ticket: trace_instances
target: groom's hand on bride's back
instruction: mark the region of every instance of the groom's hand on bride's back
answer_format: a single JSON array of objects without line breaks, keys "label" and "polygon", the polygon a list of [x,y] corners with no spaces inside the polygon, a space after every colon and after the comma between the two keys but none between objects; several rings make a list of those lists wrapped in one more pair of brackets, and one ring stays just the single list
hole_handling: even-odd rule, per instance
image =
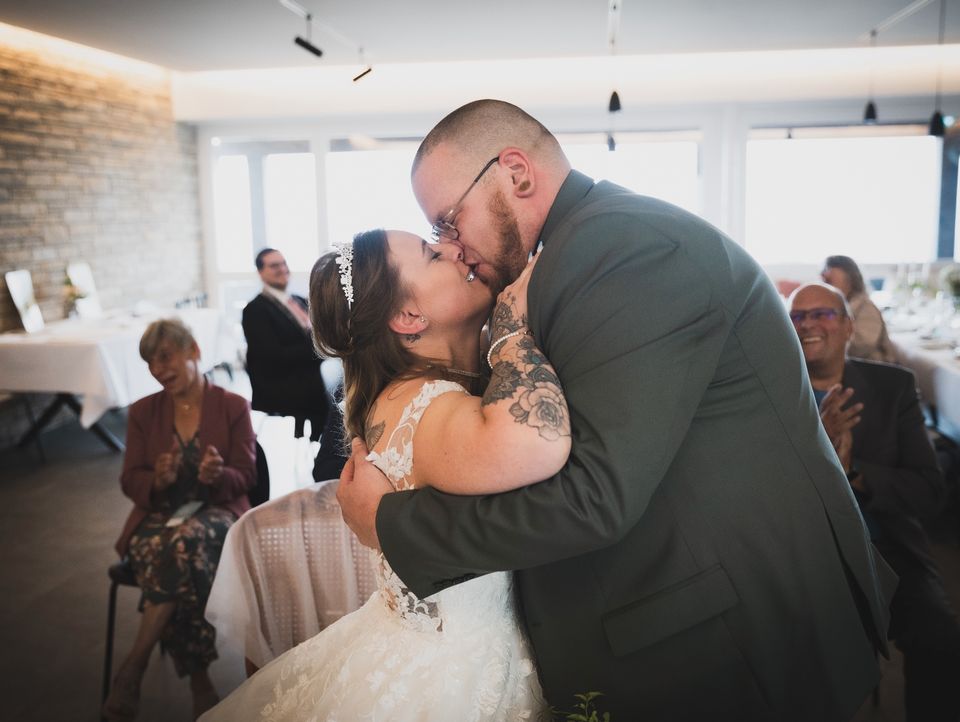
[{"label": "groom's hand on bride's back", "polygon": [[376,514],[382,496],[394,490],[385,475],[367,459],[368,451],[362,440],[355,438],[352,443],[352,455],[345,465],[341,474],[337,495],[344,521],[364,546],[379,550],[379,542],[376,529]]}]

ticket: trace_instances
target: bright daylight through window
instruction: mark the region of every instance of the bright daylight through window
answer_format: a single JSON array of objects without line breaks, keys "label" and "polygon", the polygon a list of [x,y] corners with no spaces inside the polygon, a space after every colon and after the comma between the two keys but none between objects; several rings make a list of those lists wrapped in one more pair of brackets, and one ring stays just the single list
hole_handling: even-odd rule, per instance
[{"label": "bright daylight through window", "polygon": [[[327,219],[330,242],[349,241],[358,231],[378,227],[407,229],[429,238],[429,227],[410,189],[410,169],[419,141],[403,140],[396,141],[365,139],[373,148],[359,151],[351,141],[336,141],[326,157]],[[642,193],[659,197],[695,212],[700,208],[698,165],[698,143],[687,135],[664,138],[658,134],[625,133],[617,135],[617,148],[613,153],[608,150],[604,136],[594,134],[564,135],[560,139],[573,167],[599,180],[606,179]]]},{"label": "bright daylight through window", "polygon": [[217,266],[221,273],[249,273],[257,250],[265,247],[281,248],[292,271],[309,271],[319,254],[316,169],[316,159],[306,142],[252,142],[222,145],[213,165],[213,192]]},{"label": "bright daylight through window", "polygon": [[861,263],[924,263],[936,259],[940,193],[941,140],[925,134],[887,137],[797,137],[789,139],[752,138],[747,144],[746,182],[745,247],[762,264],[787,263],[821,263],[827,255],[841,254],[851,256]]}]

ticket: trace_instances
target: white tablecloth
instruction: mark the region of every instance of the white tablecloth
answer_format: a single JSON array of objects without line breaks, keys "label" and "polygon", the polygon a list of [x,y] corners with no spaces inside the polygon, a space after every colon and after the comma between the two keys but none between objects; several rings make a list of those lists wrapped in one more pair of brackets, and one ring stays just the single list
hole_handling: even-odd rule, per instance
[{"label": "white tablecloth", "polygon": [[71,319],[48,324],[43,331],[34,334],[16,333],[0,334],[0,390],[8,391],[69,393],[79,396],[83,408],[79,422],[88,429],[110,408],[127,406],[138,399],[160,390],[160,386],[150,374],[147,365],[139,356],[139,341],[149,322],[159,317],[179,316],[191,329],[201,349],[201,365],[205,370],[228,358],[228,344],[221,341],[222,326],[221,315],[216,309],[184,309],[149,317],[117,316],[94,320]]},{"label": "white tablecloth", "polygon": [[935,407],[940,431],[955,440],[960,442],[960,363],[951,338],[925,338],[918,332],[891,333],[891,338],[897,348],[899,363],[914,371],[923,400]]}]

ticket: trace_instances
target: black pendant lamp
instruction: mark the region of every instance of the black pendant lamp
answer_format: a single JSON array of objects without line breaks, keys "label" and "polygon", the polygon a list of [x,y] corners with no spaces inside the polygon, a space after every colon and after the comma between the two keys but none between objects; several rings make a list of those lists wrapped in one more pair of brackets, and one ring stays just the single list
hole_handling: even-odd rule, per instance
[{"label": "black pendant lamp", "polygon": [[[942,138],[945,133],[945,128],[944,119],[940,108],[941,94],[941,82],[942,60],[938,59],[937,77],[935,99],[935,109],[930,121],[928,131],[929,135]],[[944,0],[940,0],[939,36],[938,41],[938,45],[942,50],[945,30],[945,26],[946,4]]]},{"label": "black pendant lamp", "polygon": [[874,81],[874,70],[873,65],[875,61],[875,54],[874,50],[876,45],[877,33],[876,29],[870,30],[871,46],[871,62],[870,79],[868,95],[868,101],[864,109],[863,120],[864,124],[875,124],[877,121],[877,110],[873,99],[874,95],[874,91],[873,87]]}]

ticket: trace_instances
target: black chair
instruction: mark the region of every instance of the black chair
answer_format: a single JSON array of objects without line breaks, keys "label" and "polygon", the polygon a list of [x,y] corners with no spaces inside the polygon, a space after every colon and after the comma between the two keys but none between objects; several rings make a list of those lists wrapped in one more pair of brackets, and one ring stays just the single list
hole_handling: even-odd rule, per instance
[{"label": "black chair", "polygon": [[[115,563],[108,568],[110,583],[108,602],[108,614],[101,702],[101,710],[109,693],[112,680],[112,667],[115,630],[117,590],[119,586],[138,587],[133,569],[128,558],[124,557],[121,561]],[[258,441],[256,444],[256,478],[254,487],[247,493],[252,508],[269,499],[270,484],[268,467],[264,450]]]}]

